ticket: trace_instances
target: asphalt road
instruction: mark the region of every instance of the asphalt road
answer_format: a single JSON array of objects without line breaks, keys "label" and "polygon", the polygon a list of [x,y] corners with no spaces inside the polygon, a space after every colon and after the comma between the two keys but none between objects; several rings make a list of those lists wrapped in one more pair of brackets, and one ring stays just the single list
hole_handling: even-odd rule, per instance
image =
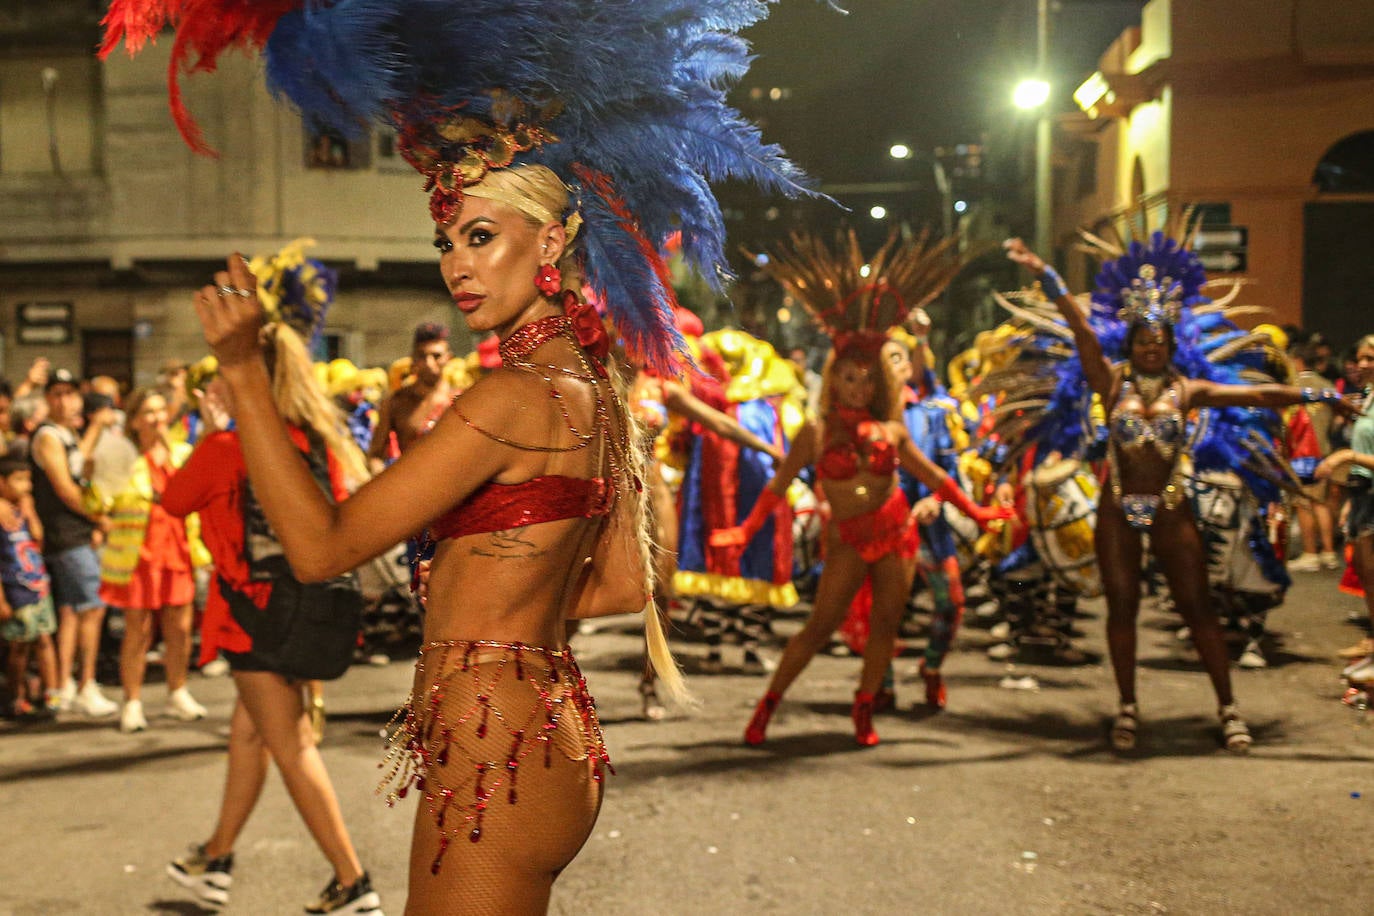
[{"label": "asphalt road", "polygon": [[[1015,668],[1039,679],[1035,691],[999,688],[1008,665],[985,659],[986,632],[966,627],[946,668],[951,687],[948,710],[932,716],[921,706],[915,655],[899,658],[899,713],[879,718],[880,746],[856,749],[846,712],[859,664],[852,658],[819,657],[786,698],[763,749],[745,748],[739,738],[764,681],[737,668],[690,678],[702,705],[656,724],[640,721],[636,679],[638,640],[618,623],[575,644],[599,704],[616,768],[595,834],[556,887],[552,911],[559,914],[942,914],[1367,913],[1370,856],[1362,840],[1374,816],[1374,718],[1343,706],[1333,651],[1362,634],[1345,619],[1360,603],[1337,592],[1335,573],[1304,574],[1270,624],[1277,634],[1269,670],[1236,672],[1237,693],[1257,738],[1250,757],[1236,759],[1219,749],[1213,701],[1205,677],[1159,613],[1142,620],[1142,754],[1127,761],[1112,756],[1104,738],[1114,692],[1105,666]],[[223,746],[233,687],[226,679],[193,679],[192,688],[212,717],[190,726],[159,718],[139,736],[76,718],[35,727],[0,726],[0,915],[200,913],[162,873],[166,860],[210,831],[223,778]],[[399,660],[386,667],[357,667],[327,690],[331,721],[323,750],[357,846],[392,916],[402,911],[410,808],[389,809],[374,793],[382,747],[379,730],[406,692],[411,668]],[[231,911],[252,914],[298,914],[330,875],[274,776],[238,848]],[[1083,646],[1102,650],[1101,606],[1092,602]],[[690,673],[705,650],[685,640],[679,654]],[[161,707],[159,684],[144,699],[151,712]],[[800,618],[779,617],[778,633],[789,634]]]}]

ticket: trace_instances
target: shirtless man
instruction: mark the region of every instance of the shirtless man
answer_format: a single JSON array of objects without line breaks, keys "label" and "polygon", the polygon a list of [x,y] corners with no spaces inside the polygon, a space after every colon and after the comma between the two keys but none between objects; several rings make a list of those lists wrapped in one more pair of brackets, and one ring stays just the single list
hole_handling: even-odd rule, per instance
[{"label": "shirtless man", "polygon": [[411,358],[411,369],[414,379],[388,395],[380,406],[377,427],[373,435],[367,457],[372,473],[379,473],[386,465],[394,432],[397,448],[402,452],[419,436],[426,432],[447,407],[455,393],[444,378],[443,372],[452,355],[449,343],[449,330],[445,325],[427,322],[415,328]]}]

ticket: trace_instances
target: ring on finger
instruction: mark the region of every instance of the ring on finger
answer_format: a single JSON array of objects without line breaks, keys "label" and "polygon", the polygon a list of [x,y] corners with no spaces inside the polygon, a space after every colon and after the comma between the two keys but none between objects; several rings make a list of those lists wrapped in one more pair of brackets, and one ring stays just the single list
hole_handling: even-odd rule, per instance
[{"label": "ring on finger", "polygon": [[230,294],[238,294],[239,291],[235,288],[230,286],[222,285],[217,287],[217,293],[221,298]]}]

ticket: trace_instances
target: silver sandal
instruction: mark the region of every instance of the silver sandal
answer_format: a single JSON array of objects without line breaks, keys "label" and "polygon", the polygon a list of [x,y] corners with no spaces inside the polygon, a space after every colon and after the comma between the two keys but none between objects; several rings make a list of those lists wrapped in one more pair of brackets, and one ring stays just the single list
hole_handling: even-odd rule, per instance
[{"label": "silver sandal", "polygon": [[1138,707],[1136,703],[1122,703],[1111,728],[1110,737],[1112,747],[1115,752],[1125,752],[1134,750],[1137,744],[1137,734],[1139,726],[1139,720]]},{"label": "silver sandal", "polygon": [[1247,725],[1240,715],[1235,703],[1220,708],[1219,713],[1223,743],[1226,749],[1234,754],[1241,755],[1247,754],[1252,745],[1253,740]]}]

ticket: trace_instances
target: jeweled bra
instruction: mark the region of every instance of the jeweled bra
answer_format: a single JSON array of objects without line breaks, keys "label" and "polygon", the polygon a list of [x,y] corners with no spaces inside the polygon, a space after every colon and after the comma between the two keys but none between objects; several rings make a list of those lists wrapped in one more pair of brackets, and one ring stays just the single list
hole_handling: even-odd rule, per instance
[{"label": "jeweled bra", "polygon": [[[1179,459],[1186,432],[1186,419],[1182,412],[1176,381],[1170,381],[1166,389],[1147,402],[1128,369],[1109,420],[1109,484],[1113,496],[1121,507],[1130,526],[1139,530],[1148,530],[1152,525],[1159,508],[1174,509],[1180,505],[1184,496],[1182,463]],[[1120,451],[1137,452],[1152,447],[1171,465],[1171,473],[1161,493],[1152,494],[1124,493],[1120,481]],[[1170,399],[1174,409],[1148,415],[1144,411],[1155,406],[1164,395]],[[1139,408],[1124,406],[1138,402]]]}]

